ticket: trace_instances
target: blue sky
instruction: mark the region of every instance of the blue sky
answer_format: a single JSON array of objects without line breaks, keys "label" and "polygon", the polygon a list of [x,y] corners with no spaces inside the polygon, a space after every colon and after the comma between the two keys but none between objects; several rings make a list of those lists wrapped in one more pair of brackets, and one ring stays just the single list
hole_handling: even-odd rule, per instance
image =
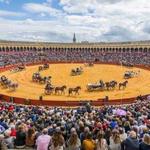
[{"label": "blue sky", "polygon": [[73,33],[76,32],[77,42],[85,41],[94,42],[125,41],[150,40],[150,4],[149,0],[0,0],[0,39],[5,40],[37,41],[62,42],[72,42]]}]

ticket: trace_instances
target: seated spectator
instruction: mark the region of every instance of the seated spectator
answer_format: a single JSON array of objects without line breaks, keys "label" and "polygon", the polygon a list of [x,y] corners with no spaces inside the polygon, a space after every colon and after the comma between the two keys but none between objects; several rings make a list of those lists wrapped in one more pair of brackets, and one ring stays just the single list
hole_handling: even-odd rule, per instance
[{"label": "seated spectator", "polygon": [[120,138],[121,142],[122,142],[127,138],[127,134],[125,132],[123,128],[119,128]]},{"label": "seated spectator", "polygon": [[81,144],[80,139],[79,139],[77,134],[76,131],[72,131],[71,135],[68,141],[68,150],[80,150]]},{"label": "seated spectator", "polygon": [[0,135],[0,150],[7,150],[8,149],[4,141],[4,136],[2,135]]},{"label": "seated spectator", "polygon": [[24,131],[24,129],[22,125],[21,124],[18,128],[17,133],[16,131],[16,135],[15,144],[16,148],[20,149],[25,148],[25,143],[26,135]]},{"label": "seated spectator", "polygon": [[95,150],[96,146],[96,143],[95,142],[92,138],[92,134],[89,132],[86,137],[84,141],[83,142],[82,146],[83,150]]},{"label": "seated spectator", "polygon": [[139,150],[150,150],[150,135],[149,134],[145,134],[143,140],[144,141],[140,143]]},{"label": "seated spectator", "polygon": [[11,137],[10,135],[10,131],[8,130],[6,130],[4,134],[5,136],[4,141],[6,144],[8,149],[13,149],[14,147],[14,137]]},{"label": "seated spectator", "polygon": [[15,137],[16,137],[16,130],[14,125],[13,127],[12,125],[11,130],[10,136]]},{"label": "seated spectator", "polygon": [[43,134],[38,137],[36,141],[37,149],[38,150],[47,150],[51,141],[51,137],[48,135],[48,131],[45,127],[45,129],[43,129]]},{"label": "seated spectator", "polygon": [[32,147],[33,148],[35,144],[35,132],[34,128],[29,128],[27,133],[26,136],[26,146],[28,147]]},{"label": "seated spectator", "polygon": [[114,129],[112,132],[112,136],[110,138],[110,145],[109,146],[110,150],[121,150],[121,142],[120,135],[118,130]]},{"label": "seated spectator", "polygon": [[64,150],[65,146],[65,144],[64,137],[62,135],[59,127],[57,127],[55,132],[52,137],[52,141],[51,145],[50,150]]},{"label": "seated spectator", "polygon": [[106,140],[104,138],[104,132],[103,131],[99,131],[97,136],[96,145],[96,150],[108,150],[108,146]]}]

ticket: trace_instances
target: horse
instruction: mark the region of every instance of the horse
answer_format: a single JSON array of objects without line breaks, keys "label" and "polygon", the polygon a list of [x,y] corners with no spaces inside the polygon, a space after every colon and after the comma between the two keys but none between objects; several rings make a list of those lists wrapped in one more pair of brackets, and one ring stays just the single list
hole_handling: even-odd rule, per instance
[{"label": "horse", "polygon": [[117,81],[113,80],[114,81],[110,81],[110,88],[113,89],[117,86]]},{"label": "horse", "polygon": [[18,86],[18,83],[10,83],[9,85],[8,83],[8,88],[13,90],[13,91],[17,90],[15,89],[18,88],[19,84]]},{"label": "horse", "polygon": [[124,83],[119,83],[119,90],[120,90],[122,86],[124,88],[122,89],[126,88],[126,86],[128,83],[127,79],[126,81],[122,82]]},{"label": "horse", "polygon": [[106,89],[109,90],[110,86],[110,82],[105,82]]},{"label": "horse", "polygon": [[58,94],[60,90],[61,94],[64,93],[65,93],[65,89],[68,88],[64,85],[60,87],[55,87],[55,94]]},{"label": "horse", "polygon": [[78,86],[74,88],[69,88],[68,90],[68,94],[71,95],[74,91],[75,95],[78,94],[79,96],[79,90],[81,90],[81,88],[82,87]]}]

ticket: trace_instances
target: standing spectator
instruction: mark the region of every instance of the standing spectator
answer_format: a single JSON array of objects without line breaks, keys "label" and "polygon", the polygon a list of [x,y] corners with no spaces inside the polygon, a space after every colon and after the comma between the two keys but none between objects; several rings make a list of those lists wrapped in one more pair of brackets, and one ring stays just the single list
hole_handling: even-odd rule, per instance
[{"label": "standing spectator", "polygon": [[150,150],[150,135],[149,134],[145,134],[143,140],[144,141],[140,143],[139,150]]},{"label": "standing spectator", "polygon": [[48,131],[45,127],[45,129],[43,129],[43,134],[38,137],[36,141],[37,149],[38,150],[47,150],[51,141],[51,137],[48,135]]},{"label": "standing spectator", "polygon": [[139,142],[137,138],[136,132],[132,131],[131,131],[128,138],[124,141],[123,140],[122,146],[122,150],[139,150]]}]

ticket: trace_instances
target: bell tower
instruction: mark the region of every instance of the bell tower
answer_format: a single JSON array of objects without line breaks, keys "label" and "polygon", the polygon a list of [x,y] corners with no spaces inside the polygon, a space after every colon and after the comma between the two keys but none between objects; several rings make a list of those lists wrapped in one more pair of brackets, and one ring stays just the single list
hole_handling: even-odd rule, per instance
[{"label": "bell tower", "polygon": [[73,39],[73,43],[76,43],[76,36],[74,32]]}]

